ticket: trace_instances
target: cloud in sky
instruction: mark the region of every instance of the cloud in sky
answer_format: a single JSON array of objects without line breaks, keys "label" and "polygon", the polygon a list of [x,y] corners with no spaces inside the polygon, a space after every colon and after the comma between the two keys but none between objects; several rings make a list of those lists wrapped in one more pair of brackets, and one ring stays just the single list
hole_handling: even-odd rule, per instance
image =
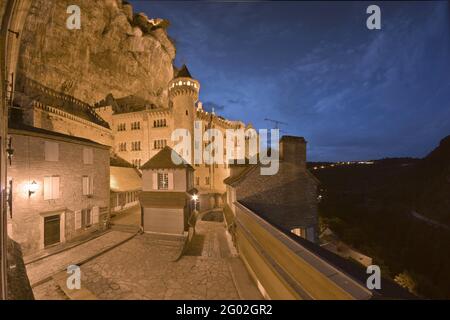
[{"label": "cloud in sky", "polygon": [[172,24],[168,33],[177,40],[177,64],[187,63],[192,74],[202,83],[201,100],[206,101],[220,114],[231,119],[241,119],[261,129],[269,125],[263,118],[273,118],[288,123],[283,129],[290,134],[304,136],[309,142],[309,160],[336,160],[369,159],[391,156],[423,156],[438,144],[439,140],[450,133],[450,33],[449,8],[446,2],[381,3],[382,30],[369,31],[365,26],[367,4],[362,2],[334,3],[272,2],[238,3],[216,2],[151,2],[135,1],[135,11],[145,11],[149,16],[168,18]]}]

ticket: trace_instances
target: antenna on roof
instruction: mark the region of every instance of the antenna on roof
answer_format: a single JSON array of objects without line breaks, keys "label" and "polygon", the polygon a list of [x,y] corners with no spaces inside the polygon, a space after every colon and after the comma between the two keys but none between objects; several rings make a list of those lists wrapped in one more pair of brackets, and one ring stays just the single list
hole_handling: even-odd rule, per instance
[{"label": "antenna on roof", "polygon": [[265,117],[264,121],[268,121],[274,123],[274,127],[275,125],[274,129],[279,129],[279,125],[281,124],[282,125],[288,125],[287,123],[277,120],[266,118]]}]

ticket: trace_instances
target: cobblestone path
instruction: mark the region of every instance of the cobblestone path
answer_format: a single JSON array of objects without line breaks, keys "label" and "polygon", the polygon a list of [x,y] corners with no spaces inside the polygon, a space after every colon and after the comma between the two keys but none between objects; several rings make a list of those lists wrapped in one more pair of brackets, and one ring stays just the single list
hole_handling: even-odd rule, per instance
[{"label": "cobblestone path", "polygon": [[[180,242],[174,242],[156,238],[147,234],[141,234],[103,254],[96,257],[81,266],[81,285],[98,299],[241,299],[235,284],[231,265],[242,264],[239,258],[232,255],[225,235],[225,225],[220,222],[198,221],[196,228],[196,234],[191,244],[180,259],[176,260],[180,252]],[[55,282],[51,280],[34,288],[34,292],[37,299],[63,299],[67,298]],[[252,294],[250,299],[256,299],[260,298],[255,285],[251,282],[247,287]],[[244,266],[236,271],[242,276],[249,278]]]},{"label": "cobblestone path", "polygon": [[56,273],[65,269],[72,264],[77,264],[88,258],[93,256],[119,243],[133,235],[129,233],[118,231],[111,231],[92,240],[69,249],[34,262],[30,263],[26,265],[27,273],[29,279],[32,286]]}]

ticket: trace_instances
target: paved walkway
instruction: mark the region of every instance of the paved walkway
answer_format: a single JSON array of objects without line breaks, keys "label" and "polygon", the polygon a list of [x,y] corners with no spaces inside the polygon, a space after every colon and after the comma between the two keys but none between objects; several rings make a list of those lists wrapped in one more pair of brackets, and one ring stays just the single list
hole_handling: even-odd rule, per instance
[{"label": "paved walkway", "polygon": [[66,270],[67,267],[72,264],[78,264],[124,241],[134,235],[127,232],[115,231],[111,231],[94,239],[59,253],[47,257],[32,263],[26,264],[27,274],[32,287],[59,272]]},{"label": "paved walkway", "polygon": [[[254,283],[250,278],[241,260],[231,252],[225,232],[225,225],[220,222],[199,221],[196,227],[196,233],[189,247],[181,259],[177,260],[181,247],[180,242],[163,239],[147,234],[141,234],[107,252],[96,257],[81,266],[81,285],[83,290],[98,299],[250,299],[262,299]],[[35,288],[35,295],[37,299],[63,299],[67,297],[60,288],[56,280],[52,280]]]},{"label": "paved walkway", "polygon": [[124,210],[115,214],[115,215],[111,220],[112,224],[131,225],[135,225],[139,226],[141,223],[141,210],[139,205]]}]

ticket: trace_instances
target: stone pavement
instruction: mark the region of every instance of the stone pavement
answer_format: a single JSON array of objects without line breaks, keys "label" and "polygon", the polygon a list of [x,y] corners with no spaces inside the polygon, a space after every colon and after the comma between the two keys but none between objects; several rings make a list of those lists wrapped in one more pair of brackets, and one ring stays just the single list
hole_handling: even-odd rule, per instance
[{"label": "stone pavement", "polygon": [[33,287],[55,274],[65,270],[70,264],[78,264],[120,243],[133,236],[134,235],[127,232],[115,231],[110,231],[94,239],[64,251],[30,263],[26,265],[27,273],[29,279],[32,287]]},{"label": "stone pavement", "polygon": [[135,225],[140,226],[141,222],[141,208],[138,204],[137,206],[132,207],[124,210],[115,214],[115,216],[111,218],[111,222],[114,224],[129,225]]},{"label": "stone pavement", "polygon": [[[249,299],[258,299],[262,298],[239,258],[232,254],[225,233],[225,225],[220,222],[198,221],[196,228],[196,235],[182,257],[177,260],[181,247],[180,242],[163,240],[148,234],[141,234],[107,252],[96,257],[81,266],[81,283],[82,289],[99,299]],[[52,278],[53,283],[50,281],[38,286],[34,291],[37,299],[60,299],[67,298]]]}]

